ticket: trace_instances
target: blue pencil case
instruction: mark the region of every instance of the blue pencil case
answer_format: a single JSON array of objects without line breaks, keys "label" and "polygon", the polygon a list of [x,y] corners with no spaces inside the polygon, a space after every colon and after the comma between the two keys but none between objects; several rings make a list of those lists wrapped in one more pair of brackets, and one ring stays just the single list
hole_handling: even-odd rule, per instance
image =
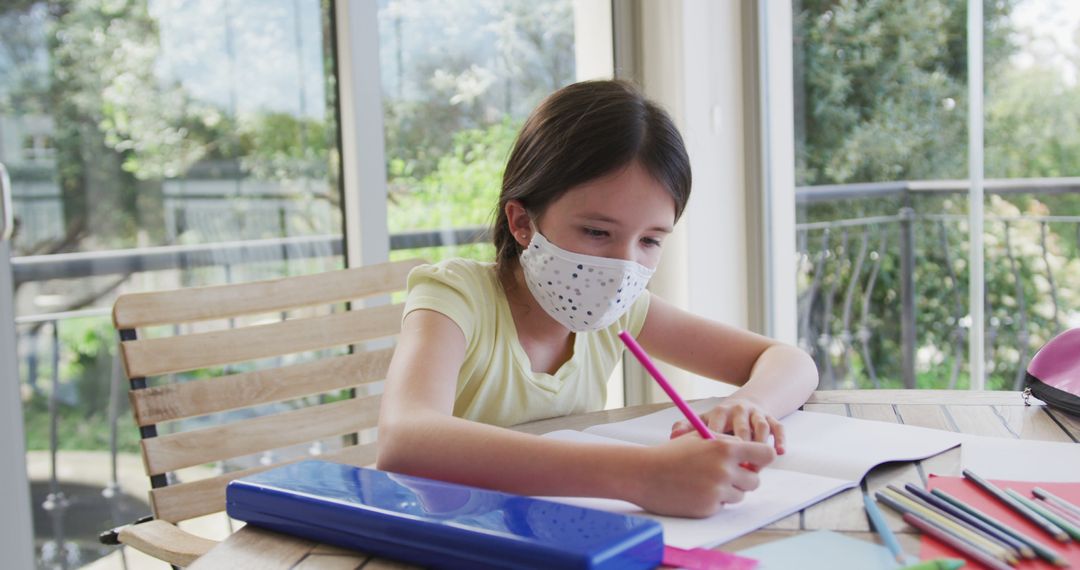
[{"label": "blue pencil case", "polygon": [[462,485],[321,461],[302,461],[232,481],[226,489],[227,515],[257,526],[389,558],[435,568],[500,569],[511,568],[625,569],[654,568],[661,563],[664,545],[661,525],[657,521]]}]

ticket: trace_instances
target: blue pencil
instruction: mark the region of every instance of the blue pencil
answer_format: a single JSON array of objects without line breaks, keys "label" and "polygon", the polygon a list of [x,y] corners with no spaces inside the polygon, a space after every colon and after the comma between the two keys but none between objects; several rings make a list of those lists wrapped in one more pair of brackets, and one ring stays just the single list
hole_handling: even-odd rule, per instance
[{"label": "blue pencil", "polygon": [[866,511],[871,521],[872,525],[882,540],[898,562],[902,564],[908,563],[910,559],[902,550],[896,537],[887,524],[883,514],[876,504],[873,498],[868,495],[863,496]]}]

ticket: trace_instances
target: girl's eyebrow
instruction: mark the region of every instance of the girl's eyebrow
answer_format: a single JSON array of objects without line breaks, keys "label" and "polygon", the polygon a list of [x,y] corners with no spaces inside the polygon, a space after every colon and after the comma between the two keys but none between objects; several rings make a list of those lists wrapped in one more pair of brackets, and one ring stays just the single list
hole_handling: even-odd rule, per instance
[{"label": "girl's eyebrow", "polygon": [[[620,221],[609,216],[599,213],[586,213],[576,216],[583,220],[608,223],[616,226],[620,226],[622,225]],[[655,226],[648,229],[648,231],[653,231],[670,234],[673,230],[671,226]]]}]

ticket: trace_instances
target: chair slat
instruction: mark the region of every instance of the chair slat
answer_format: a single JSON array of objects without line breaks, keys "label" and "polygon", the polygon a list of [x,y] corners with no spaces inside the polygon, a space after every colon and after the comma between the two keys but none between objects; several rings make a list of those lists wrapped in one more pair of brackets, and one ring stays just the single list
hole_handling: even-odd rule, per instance
[{"label": "chair slat", "polygon": [[192,288],[172,291],[128,294],[118,298],[114,306],[113,318],[116,328],[123,329],[215,319],[281,311],[295,308],[354,300],[401,290],[409,271],[425,261],[414,259],[343,270],[248,283]]},{"label": "chair slat", "polygon": [[175,523],[196,517],[225,510],[225,489],[228,482],[241,477],[261,472],[276,466],[288,464],[307,459],[317,459],[360,466],[372,465],[376,458],[376,443],[351,446],[315,457],[303,457],[281,462],[268,466],[261,466],[240,470],[201,480],[169,486],[151,490],[150,495],[151,504],[156,518]]},{"label": "chair slat", "polygon": [[128,377],[143,377],[191,370],[282,355],[346,345],[394,335],[399,333],[403,304],[393,304],[335,314],[277,322],[268,324],[164,338],[147,339],[121,342],[121,349]]},{"label": "chair slat", "polygon": [[129,395],[137,425],[142,426],[297,398],[307,395],[328,392],[384,379],[393,353],[393,347],[369,352],[346,355],[288,366],[129,391]]},{"label": "chair slat", "polygon": [[230,424],[143,439],[141,443],[147,473],[153,475],[201,464],[299,444],[329,437],[352,433],[375,426],[377,419],[380,395],[362,397],[234,422]]}]

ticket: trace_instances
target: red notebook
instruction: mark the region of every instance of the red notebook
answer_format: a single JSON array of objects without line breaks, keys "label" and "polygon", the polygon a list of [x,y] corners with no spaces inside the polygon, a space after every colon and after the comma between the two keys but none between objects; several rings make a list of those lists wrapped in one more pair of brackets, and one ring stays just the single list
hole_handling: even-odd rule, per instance
[{"label": "red notebook", "polygon": [[[930,475],[928,489],[942,489],[999,521],[1027,535],[1059,553],[1070,563],[1071,568],[1080,569],[1080,543],[1074,540],[1068,543],[1059,542],[979,488],[973,483],[961,477],[951,477]],[[1039,487],[1075,504],[1080,504],[1080,483],[1048,483],[990,480],[1001,489],[1012,489],[1032,499],[1031,489]],[[945,558],[966,558],[956,550],[924,534],[921,539],[920,559]],[[1035,560],[1024,560],[1014,567],[1018,570],[1061,569],[1037,557]],[[982,568],[977,564],[968,560],[972,568]]]}]

